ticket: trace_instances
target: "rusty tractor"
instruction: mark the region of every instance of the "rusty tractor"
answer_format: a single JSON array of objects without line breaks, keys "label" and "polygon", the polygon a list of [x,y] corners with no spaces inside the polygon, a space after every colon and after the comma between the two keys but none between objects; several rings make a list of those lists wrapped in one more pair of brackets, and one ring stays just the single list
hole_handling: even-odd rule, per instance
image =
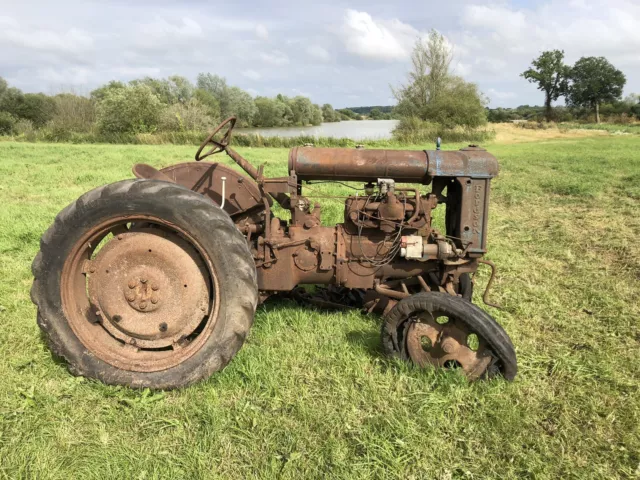
[{"label": "rusty tractor", "polygon": [[[33,262],[32,300],[38,307],[38,322],[53,353],[65,359],[72,373],[132,387],[175,388],[194,383],[222,369],[240,349],[248,333],[258,304],[282,292],[296,292],[313,302],[314,295],[300,290],[300,285],[328,285],[330,295],[314,300],[322,306],[336,306],[342,293],[357,292],[362,309],[382,314],[382,347],[387,354],[424,367],[454,368],[471,379],[501,376],[511,381],[517,373],[516,356],[510,338],[492,317],[472,303],[473,276],[482,263],[492,268],[487,290],[495,275],[495,265],[483,258],[486,252],[490,182],[498,173],[497,158],[475,145],[458,151],[413,151],[299,147],[289,151],[288,176],[270,179],[229,146],[236,118],[231,117],[218,126],[201,145],[193,161],[158,169],[141,163],[133,167],[134,178],[102,186],[83,195],[59,213],[51,227],[42,235],[40,250]],[[303,186],[321,182],[339,182],[354,189],[354,194],[344,197],[344,223],[328,226],[322,224],[322,207],[303,194]],[[224,151],[248,176],[222,164],[201,161]],[[432,225],[432,212],[443,204],[444,232]],[[290,211],[290,220],[283,220],[274,213]]]}]

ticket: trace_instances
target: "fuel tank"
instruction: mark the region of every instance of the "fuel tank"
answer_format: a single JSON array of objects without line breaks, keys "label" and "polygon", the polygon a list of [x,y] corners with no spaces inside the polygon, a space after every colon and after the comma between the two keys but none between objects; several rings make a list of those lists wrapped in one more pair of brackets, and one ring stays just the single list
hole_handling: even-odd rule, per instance
[{"label": "fuel tank", "polygon": [[476,146],[470,146],[459,151],[425,150],[398,150],[298,147],[291,149],[289,157],[289,175],[295,173],[299,181],[304,180],[328,180],[374,182],[379,178],[389,178],[401,183],[417,183],[427,185],[436,176],[487,178],[492,178],[498,174],[498,163],[496,158],[485,150]]}]

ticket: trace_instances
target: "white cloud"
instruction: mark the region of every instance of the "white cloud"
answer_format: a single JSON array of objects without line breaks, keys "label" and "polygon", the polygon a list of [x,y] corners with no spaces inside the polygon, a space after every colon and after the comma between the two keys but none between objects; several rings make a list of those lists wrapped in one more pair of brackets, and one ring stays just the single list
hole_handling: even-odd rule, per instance
[{"label": "white cloud", "polygon": [[329,61],[331,57],[328,51],[324,48],[318,45],[311,45],[307,47],[306,52],[309,56],[313,58],[324,62]]},{"label": "white cloud", "polygon": [[18,21],[10,17],[0,16],[0,45],[4,45],[8,48],[10,47],[42,52],[49,53],[68,53],[77,54],[89,52],[94,48],[94,40],[88,33],[83,30],[76,28],[72,28],[64,32],[57,32],[47,29],[38,29],[34,30],[24,26],[20,25]]},{"label": "white cloud", "polygon": [[152,49],[164,49],[170,47],[178,47],[192,44],[203,37],[203,30],[198,22],[188,17],[184,17],[176,21],[169,21],[160,17],[156,17],[153,21],[140,25],[137,35],[137,45],[143,48]]},{"label": "white cloud", "polygon": [[262,75],[254,70],[249,69],[242,72],[242,75],[251,80],[257,81],[261,79]]},{"label": "white cloud", "polygon": [[367,58],[387,61],[402,60],[408,57],[419,34],[415,28],[396,19],[390,20],[374,20],[369,13],[348,9],[344,17],[341,32],[343,42],[348,52]]},{"label": "white cloud", "polygon": [[289,58],[283,51],[275,50],[269,53],[261,53],[260,57],[262,61],[268,64],[276,66],[281,66],[289,64]]},{"label": "white cloud", "polygon": [[269,37],[269,33],[267,27],[262,24],[258,24],[257,26],[256,24],[255,32],[257,37],[262,40],[267,40]]},{"label": "white cloud", "polygon": [[489,97],[502,100],[515,98],[516,94],[513,92],[507,92],[499,91],[493,88],[489,88],[488,93]]}]

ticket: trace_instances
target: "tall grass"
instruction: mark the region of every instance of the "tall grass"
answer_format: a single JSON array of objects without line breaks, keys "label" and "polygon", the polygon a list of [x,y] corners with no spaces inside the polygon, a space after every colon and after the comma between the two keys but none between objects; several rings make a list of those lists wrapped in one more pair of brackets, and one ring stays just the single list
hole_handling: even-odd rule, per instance
[{"label": "tall grass", "polygon": [[[209,131],[170,131],[150,133],[103,133],[96,131],[83,132],[63,131],[47,127],[37,130],[21,131],[12,136],[0,136],[0,140],[10,141],[83,144],[106,144],[159,145],[171,144],[178,145],[199,145],[209,135]],[[391,140],[355,140],[348,138],[320,137],[310,136],[280,137],[264,136],[257,134],[234,134],[232,138],[232,146],[251,147],[291,148],[308,144],[321,147],[353,147],[360,144],[368,146],[385,147],[399,144],[402,142]],[[433,143],[433,139],[429,139],[429,143]]]},{"label": "tall grass", "polygon": [[467,141],[478,142],[483,142],[495,138],[495,130],[488,128],[476,128],[462,127],[448,128],[436,123],[427,122],[415,117],[404,117],[398,124],[393,133],[393,138],[402,143],[414,144],[428,142],[434,142],[436,138],[440,137],[444,142],[463,142]]}]

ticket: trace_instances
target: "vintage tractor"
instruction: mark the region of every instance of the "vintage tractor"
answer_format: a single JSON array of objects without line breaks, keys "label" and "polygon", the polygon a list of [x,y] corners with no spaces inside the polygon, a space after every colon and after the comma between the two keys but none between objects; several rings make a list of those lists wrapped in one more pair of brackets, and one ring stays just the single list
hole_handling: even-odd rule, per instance
[{"label": "vintage tractor", "polygon": [[[135,178],[95,188],[62,210],[42,237],[40,250],[33,262],[32,300],[38,306],[38,321],[53,352],[66,360],[72,373],[132,387],[173,388],[191,384],[223,368],[240,349],[252,325],[257,305],[275,294],[294,291],[299,285],[328,285],[335,290],[361,292],[363,309],[383,314],[382,343],[386,353],[425,367],[455,368],[473,380],[498,375],[510,380],[517,374],[516,355],[509,337],[494,319],[472,303],[472,276],[483,262],[491,267],[490,286],[496,267],[485,259],[490,183],[499,171],[496,158],[474,145],[459,151],[411,151],[300,147],[290,150],[287,177],[265,178],[263,167],[255,168],[229,146],[235,119],[231,117],[218,126],[199,148],[194,161],[159,169],[141,163],[132,167]],[[344,223],[331,226],[322,225],[321,206],[303,195],[303,182],[350,182],[356,193],[345,198]],[[218,152],[225,152],[247,173],[248,177],[225,165],[200,161]],[[432,224],[432,212],[444,203],[444,232],[437,231]],[[274,211],[290,211],[288,222],[274,215]]]}]

